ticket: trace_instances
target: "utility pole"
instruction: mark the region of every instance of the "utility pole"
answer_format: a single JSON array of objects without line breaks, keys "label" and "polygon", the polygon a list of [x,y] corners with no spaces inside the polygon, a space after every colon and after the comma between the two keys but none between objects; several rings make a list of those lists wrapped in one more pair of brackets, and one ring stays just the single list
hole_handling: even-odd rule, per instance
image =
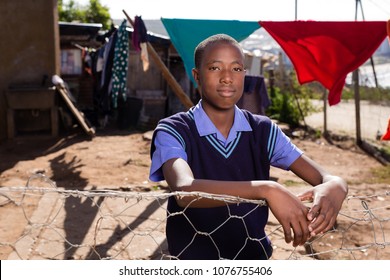
[{"label": "utility pole", "polygon": [[298,0],[295,0],[295,20],[297,20],[297,4]]},{"label": "utility pole", "polygon": [[[360,112],[360,102],[359,81],[359,71],[357,68],[353,73],[352,79],[354,84],[355,107],[356,117],[356,140],[358,145],[362,145],[361,133]],[[363,10],[362,1],[360,0],[356,0],[355,4],[355,21],[357,20],[358,16],[358,10],[360,5],[361,14],[362,16],[362,20],[365,20],[365,18]],[[375,82],[375,86],[378,87],[378,83],[376,75],[373,57],[371,55],[370,60],[373,71]]]},{"label": "utility pole", "polygon": [[[356,141],[359,146],[360,146],[362,142],[361,135],[360,111],[360,101],[359,80],[359,69],[353,70],[352,79],[354,87],[355,108],[355,114],[356,134]],[[358,7],[360,3],[360,5],[361,11],[362,9],[362,5],[360,1],[361,0],[356,0],[355,11],[355,21],[357,21]],[[364,18],[363,11],[362,12],[362,14]]]}]

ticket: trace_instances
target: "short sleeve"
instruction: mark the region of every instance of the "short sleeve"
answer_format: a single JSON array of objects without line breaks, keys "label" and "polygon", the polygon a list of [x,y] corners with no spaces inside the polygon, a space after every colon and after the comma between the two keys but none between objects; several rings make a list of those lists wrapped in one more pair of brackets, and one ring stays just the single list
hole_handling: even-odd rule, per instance
[{"label": "short sleeve", "polygon": [[270,162],[272,166],[287,170],[288,170],[292,163],[300,157],[304,153],[296,145],[292,143],[290,139],[276,124],[272,123],[271,127],[271,131],[273,131],[274,135],[274,139],[275,139],[271,155],[270,156]]},{"label": "short sleeve", "polygon": [[169,133],[161,130],[156,132],[156,135],[154,139],[155,150],[152,156],[152,161],[150,169],[149,180],[156,182],[164,180],[164,177],[162,171],[162,165],[170,159],[175,158],[181,158],[187,161],[187,155],[181,143],[173,136]]}]

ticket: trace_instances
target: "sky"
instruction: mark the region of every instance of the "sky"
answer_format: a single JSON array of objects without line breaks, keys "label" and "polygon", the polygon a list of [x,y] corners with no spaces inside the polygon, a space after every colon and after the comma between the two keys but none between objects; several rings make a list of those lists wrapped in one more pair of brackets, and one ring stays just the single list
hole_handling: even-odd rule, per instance
[{"label": "sky", "polygon": [[[355,21],[356,11],[356,0],[126,0],[125,0],[100,0],[101,4],[109,8],[112,19],[120,19],[125,18],[123,10],[131,17],[140,16],[145,19],[176,18],[199,19],[217,19],[248,21],[266,20],[271,21],[311,20],[322,21]],[[363,8],[362,10],[358,4],[357,16],[357,20],[378,21],[386,21],[390,19],[390,0],[359,0]],[[84,5],[89,3],[89,0],[74,0],[79,4]]]}]

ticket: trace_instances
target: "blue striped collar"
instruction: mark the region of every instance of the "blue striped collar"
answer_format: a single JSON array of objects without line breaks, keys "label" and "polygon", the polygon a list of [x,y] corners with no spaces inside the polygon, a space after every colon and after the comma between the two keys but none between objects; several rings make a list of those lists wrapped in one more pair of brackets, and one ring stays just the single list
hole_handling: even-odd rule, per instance
[{"label": "blue striped collar", "polygon": [[191,109],[191,113],[193,115],[198,132],[200,136],[214,135],[218,140],[226,145],[233,141],[237,136],[238,132],[245,131],[253,131],[248,121],[241,110],[236,106],[235,107],[234,123],[230,131],[227,139],[222,135],[209,118],[203,109],[201,104],[202,100],[200,100],[196,106]]}]

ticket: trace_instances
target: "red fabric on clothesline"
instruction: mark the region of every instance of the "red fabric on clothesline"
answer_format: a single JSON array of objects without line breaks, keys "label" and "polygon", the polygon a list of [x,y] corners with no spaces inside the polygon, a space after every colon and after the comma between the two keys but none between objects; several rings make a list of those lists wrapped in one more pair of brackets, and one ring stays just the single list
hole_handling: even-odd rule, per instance
[{"label": "red fabric on clothesline", "polygon": [[390,20],[388,20],[387,23],[387,33],[389,42],[390,44]]},{"label": "red fabric on clothesline", "polygon": [[330,105],[334,105],[340,102],[342,90],[345,83],[346,76],[368,60],[386,37],[386,21],[336,22],[298,21],[281,22],[259,21],[260,26],[264,28],[279,44],[286,53],[292,62],[296,71],[299,83],[302,84],[314,81],[320,82],[323,86],[329,90],[328,101]]},{"label": "red fabric on clothesline", "polygon": [[[387,129],[385,133],[381,138],[381,140],[384,140],[389,141],[390,139],[390,119],[389,117]],[[387,23],[387,31],[388,41],[390,44],[390,20],[388,20]]]},{"label": "red fabric on clothesline", "polygon": [[390,140],[390,120],[389,118],[388,123],[387,130],[385,134],[381,137],[381,140]]}]

